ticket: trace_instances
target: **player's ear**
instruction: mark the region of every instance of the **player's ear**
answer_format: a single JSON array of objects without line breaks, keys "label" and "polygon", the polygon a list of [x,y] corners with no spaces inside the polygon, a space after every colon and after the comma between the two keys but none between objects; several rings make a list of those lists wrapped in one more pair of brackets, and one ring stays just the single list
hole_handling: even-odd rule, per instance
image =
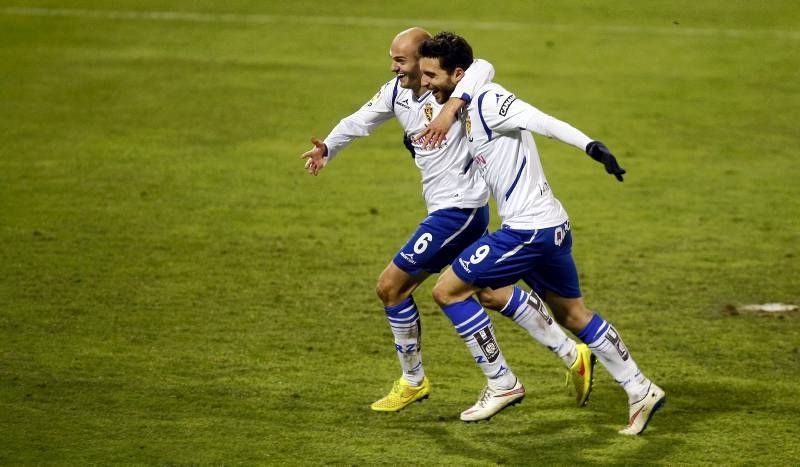
[{"label": "player's ear", "polygon": [[454,71],[453,78],[454,81],[456,82],[460,81],[463,77],[465,73],[464,69],[460,68],[461,67],[456,67]]}]

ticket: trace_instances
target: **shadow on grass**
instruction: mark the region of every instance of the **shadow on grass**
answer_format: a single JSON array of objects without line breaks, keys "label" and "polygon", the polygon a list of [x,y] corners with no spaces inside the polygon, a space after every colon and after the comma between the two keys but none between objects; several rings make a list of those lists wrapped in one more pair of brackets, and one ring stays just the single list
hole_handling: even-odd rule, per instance
[{"label": "shadow on grass", "polygon": [[676,458],[686,460],[703,458],[702,453],[687,453],[687,444],[698,445],[705,438],[702,432],[709,419],[749,410],[758,395],[755,390],[730,387],[721,383],[695,383],[681,386],[676,391],[667,386],[668,402],[640,437],[621,436],[616,432],[621,426],[618,398],[602,397],[587,408],[571,415],[566,411],[542,411],[542,418],[523,413],[505,413],[488,422],[466,425],[449,418],[445,424],[440,417],[427,423],[420,419],[417,427],[444,456],[482,464],[580,463],[586,464],[671,462]]}]

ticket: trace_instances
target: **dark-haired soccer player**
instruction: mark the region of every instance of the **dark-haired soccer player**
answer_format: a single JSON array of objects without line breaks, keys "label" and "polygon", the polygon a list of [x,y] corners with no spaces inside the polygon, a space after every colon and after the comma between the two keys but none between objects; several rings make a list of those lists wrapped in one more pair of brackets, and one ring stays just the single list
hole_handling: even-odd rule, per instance
[{"label": "dark-haired soccer player", "polygon": [[[412,294],[427,277],[451,263],[463,249],[485,234],[488,223],[488,191],[483,180],[475,171],[468,168],[469,156],[461,123],[456,123],[449,133],[451,142],[433,150],[407,142],[422,177],[422,191],[429,213],[407,242],[385,268],[378,281],[377,290],[394,337],[394,344],[403,372],[387,396],[370,405],[375,411],[396,411],[429,395],[430,387],[421,360],[421,322]],[[408,135],[419,133],[439,112],[442,106],[421,86],[417,52],[419,44],[430,36],[424,29],[412,28],[398,34],[392,42],[390,49],[394,78],[383,85],[376,95],[356,112],[340,121],[323,142],[312,138],[315,147],[303,154],[309,174],[317,175],[336,154],[355,139],[368,135],[383,122],[396,117]],[[568,369],[576,391],[577,405],[584,406],[591,390],[593,360],[587,346],[575,344],[549,316],[535,293],[527,293],[518,288],[507,288],[481,291],[481,298],[487,307],[499,310],[529,332],[531,336],[554,352]],[[476,60],[462,81],[458,93],[470,94],[493,77],[493,68],[485,61]],[[473,349],[475,359],[489,359],[497,368],[496,372],[504,372],[502,362],[493,357],[494,338],[489,328],[483,326],[470,332],[484,335],[482,345]],[[522,385],[513,392],[517,400],[524,396]]]},{"label": "dark-haired soccer player", "polygon": [[[665,401],[665,392],[642,374],[615,328],[598,314],[589,310],[582,300],[577,271],[571,253],[572,238],[569,217],[545,178],[531,131],[550,137],[584,150],[594,159],[604,164],[606,171],[622,181],[625,172],[605,145],[592,139],[568,124],[543,113],[497,84],[488,82],[470,100],[464,120],[469,148],[473,161],[492,192],[503,224],[501,229],[481,238],[465,249],[438,280],[433,292],[434,298],[458,329],[475,320],[489,322],[489,318],[472,295],[481,288],[498,288],[524,280],[545,299],[558,321],[585,342],[627,393],[629,400],[629,424],[619,433],[633,435],[642,433],[652,416]],[[419,50],[423,84],[442,104],[449,98],[473,61],[471,46],[461,37],[446,31],[423,42]],[[477,403],[462,414],[463,418],[500,410],[508,403],[507,392],[514,387],[516,379],[509,369],[504,381],[490,381]]]}]

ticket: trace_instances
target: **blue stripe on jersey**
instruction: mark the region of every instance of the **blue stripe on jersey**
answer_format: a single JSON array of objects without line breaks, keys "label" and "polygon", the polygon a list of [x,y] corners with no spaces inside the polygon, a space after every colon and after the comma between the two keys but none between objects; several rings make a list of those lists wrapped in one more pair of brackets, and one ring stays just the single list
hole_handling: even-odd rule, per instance
[{"label": "blue stripe on jersey", "polygon": [[467,174],[473,162],[473,159],[470,158],[463,170],[462,174]]},{"label": "blue stripe on jersey", "polygon": [[431,91],[426,92],[424,95],[417,99],[415,96],[414,98],[412,93],[412,100],[413,98],[415,102],[421,102],[425,100],[431,93]]},{"label": "blue stripe on jersey", "polygon": [[492,138],[492,133],[490,129],[486,123],[482,113],[482,104],[484,96],[490,91],[486,91],[480,95],[478,99],[478,111],[481,122],[486,132],[489,142]]},{"label": "blue stripe on jersey", "polygon": [[517,184],[522,174],[522,172],[526,165],[527,158],[523,158],[523,160],[519,170],[511,186],[505,194],[505,199],[507,200],[509,198]]},{"label": "blue stripe on jersey", "polygon": [[461,97],[460,98],[466,102],[468,105],[471,101],[471,96],[467,93],[463,93]]},{"label": "blue stripe on jersey", "polygon": [[396,78],[392,96],[392,111],[394,111],[395,104],[395,100],[398,93],[399,80],[399,76],[398,78]]}]

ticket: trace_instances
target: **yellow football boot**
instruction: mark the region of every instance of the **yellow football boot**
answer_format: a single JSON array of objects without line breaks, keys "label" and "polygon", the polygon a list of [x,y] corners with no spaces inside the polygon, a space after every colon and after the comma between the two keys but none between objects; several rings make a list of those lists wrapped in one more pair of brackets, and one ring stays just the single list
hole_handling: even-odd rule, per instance
[{"label": "yellow football boot", "polygon": [[412,386],[401,376],[394,384],[392,389],[389,394],[370,405],[372,410],[383,412],[394,412],[402,409],[416,401],[420,401],[429,397],[430,389],[430,384],[427,377],[424,378],[420,386]]},{"label": "yellow football boot", "polygon": [[567,385],[572,382],[576,396],[576,403],[578,407],[582,407],[586,405],[592,389],[593,381],[593,370],[596,362],[596,358],[586,344],[577,344],[576,349],[578,355],[575,361],[567,372]]}]

